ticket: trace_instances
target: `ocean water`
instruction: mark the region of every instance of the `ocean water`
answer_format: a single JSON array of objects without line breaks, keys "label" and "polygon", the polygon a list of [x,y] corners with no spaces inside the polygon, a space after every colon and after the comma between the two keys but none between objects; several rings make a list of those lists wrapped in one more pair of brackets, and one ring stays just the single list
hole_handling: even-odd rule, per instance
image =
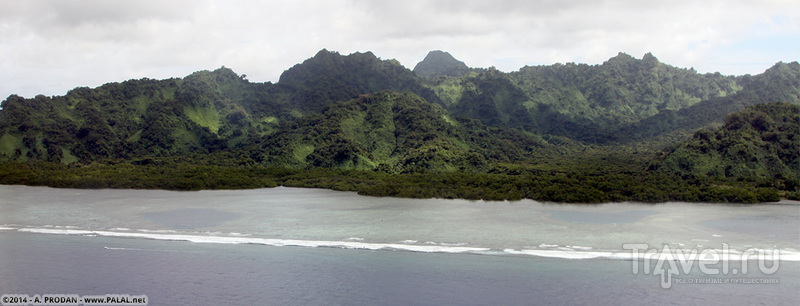
[{"label": "ocean water", "polygon": [[[419,304],[423,305],[468,304],[592,304],[627,303],[722,304],[728,303],[795,304],[800,298],[800,205],[796,202],[761,205],[738,205],[673,203],[657,204],[618,203],[597,205],[558,205],[531,201],[495,202],[456,200],[421,200],[363,197],[352,193],[313,189],[283,188],[234,191],[179,192],[144,190],[82,190],[0,185],[0,294],[147,295],[151,305],[244,305]],[[691,260],[681,262],[675,257],[669,257],[657,266],[665,247],[682,255],[696,251]],[[705,251],[721,255],[723,260],[713,261],[696,253]],[[699,268],[701,263],[719,271],[710,273]],[[631,252],[631,244],[641,249],[638,255]],[[647,250],[654,252],[655,257],[642,257]],[[668,287],[661,280],[668,274]]]}]

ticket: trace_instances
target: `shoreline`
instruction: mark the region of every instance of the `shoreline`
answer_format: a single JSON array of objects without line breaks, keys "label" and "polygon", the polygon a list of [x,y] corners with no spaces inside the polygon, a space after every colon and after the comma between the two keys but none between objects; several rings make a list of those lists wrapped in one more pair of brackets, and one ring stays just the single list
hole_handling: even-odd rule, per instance
[{"label": "shoreline", "polygon": [[43,185],[7,184],[0,183],[0,186],[13,186],[37,188],[45,188],[81,190],[118,190],[141,191],[159,191],[185,193],[215,191],[231,191],[248,190],[271,189],[283,188],[294,189],[302,189],[321,190],[339,192],[355,193],[360,196],[378,198],[414,199],[423,200],[431,199],[434,200],[462,200],[478,202],[480,201],[492,203],[493,202],[507,202],[532,201],[544,204],[563,205],[575,205],[579,206],[584,205],[623,204],[628,203],[632,204],[653,205],[658,205],[672,203],[684,203],[688,204],[742,206],[767,205],[793,205],[800,206],[800,201],[782,198],[778,201],[770,202],[744,203],[728,202],[700,202],[678,201],[651,202],[633,201],[613,201],[596,203],[564,202],[540,201],[535,199],[525,198],[512,200],[508,199],[497,200],[491,199],[446,198],[434,197],[418,198],[420,197],[407,197],[366,195],[362,194],[357,191],[343,190],[338,190],[330,188],[318,187],[288,186],[282,185],[267,187],[239,188],[234,189],[230,188],[186,190],[155,188],[116,188],[112,187],[98,188],[87,187],[83,188],[51,186]]}]

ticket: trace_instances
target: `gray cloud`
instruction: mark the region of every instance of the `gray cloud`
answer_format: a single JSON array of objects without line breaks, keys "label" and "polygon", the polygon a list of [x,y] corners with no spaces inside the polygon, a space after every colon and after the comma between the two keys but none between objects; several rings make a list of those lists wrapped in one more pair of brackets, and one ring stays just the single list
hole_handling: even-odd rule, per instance
[{"label": "gray cloud", "polygon": [[777,61],[799,60],[798,48],[784,41],[800,41],[800,4],[795,1],[696,1],[692,0],[662,1],[621,0],[581,1],[472,1],[462,0],[428,1],[416,0],[394,1],[343,0],[335,1],[201,1],[0,0],[0,100],[13,93],[29,96],[37,94],[59,95],[76,86],[97,86],[106,82],[145,77],[158,78],[179,77],[201,69],[212,69],[225,65],[255,81],[275,81],[282,71],[325,48],[346,54],[358,51],[372,51],[382,58],[394,58],[411,68],[431,49],[446,50],[469,65],[480,67],[495,66],[508,72],[526,65],[573,61],[597,64],[622,51],[638,57],[651,51],[663,61],[681,67],[695,66],[701,72],[721,71],[726,74],[758,73]]}]

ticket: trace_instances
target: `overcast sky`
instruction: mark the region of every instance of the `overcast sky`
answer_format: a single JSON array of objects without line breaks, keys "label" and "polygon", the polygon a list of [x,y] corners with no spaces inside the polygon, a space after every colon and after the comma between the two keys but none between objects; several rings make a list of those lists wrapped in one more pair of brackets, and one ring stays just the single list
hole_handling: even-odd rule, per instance
[{"label": "overcast sky", "polygon": [[404,0],[239,1],[105,0],[0,0],[0,101],[13,93],[29,98],[37,94],[60,95],[77,86],[97,87],[105,83],[145,77],[160,79],[184,76],[198,70],[212,70],[224,65],[256,82],[277,81],[282,72],[324,48],[344,54],[369,51],[384,59],[396,59],[411,70],[431,50],[445,50],[472,67],[496,67],[503,71],[515,71],[526,65],[548,65],[558,62],[599,64],[621,51],[638,58],[650,51],[663,62],[683,68],[693,67],[700,72],[720,72],[727,75],[758,74],[779,61],[800,61],[800,0],[577,0],[501,0],[485,1],[451,0],[442,1]]}]

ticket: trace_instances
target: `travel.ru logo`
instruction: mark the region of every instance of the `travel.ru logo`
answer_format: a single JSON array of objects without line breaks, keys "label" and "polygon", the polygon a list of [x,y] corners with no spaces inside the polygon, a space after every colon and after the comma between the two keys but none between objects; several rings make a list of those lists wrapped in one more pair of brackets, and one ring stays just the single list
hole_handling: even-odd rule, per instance
[{"label": "travel.ru logo", "polygon": [[[689,275],[696,266],[702,274],[709,276],[714,275],[748,275],[748,262],[758,260],[758,270],[765,275],[772,275],[778,271],[780,263],[780,257],[779,250],[749,249],[741,253],[731,252],[727,244],[722,244],[722,249],[678,249],[672,250],[668,245],[664,245],[661,249],[651,248],[646,244],[623,244],[623,248],[631,251],[632,265],[632,274],[639,274],[640,269],[640,258],[643,265],[643,273],[661,277],[661,287],[666,289],[671,288],[673,281],[673,276]],[[725,279],[716,278],[712,279],[692,279],[687,283],[750,283],[741,279]]]}]

